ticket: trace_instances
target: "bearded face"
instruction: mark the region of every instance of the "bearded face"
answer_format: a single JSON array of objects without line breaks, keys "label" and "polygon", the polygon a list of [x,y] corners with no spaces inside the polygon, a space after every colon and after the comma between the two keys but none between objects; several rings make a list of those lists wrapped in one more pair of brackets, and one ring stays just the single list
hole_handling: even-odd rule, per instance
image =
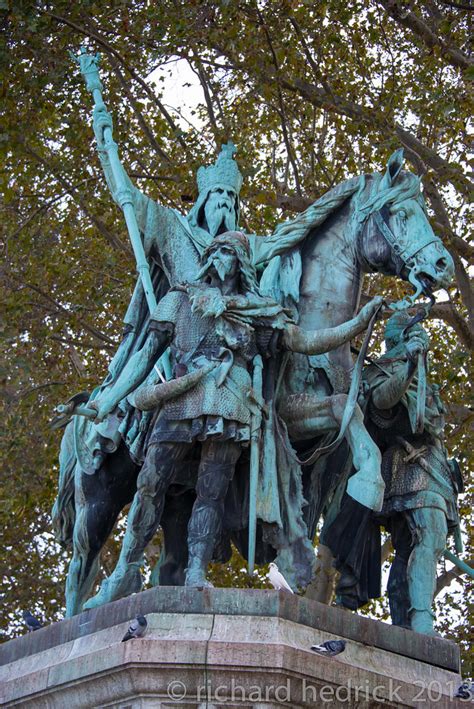
[{"label": "bearded face", "polygon": [[214,271],[218,276],[223,283],[227,278],[231,278],[236,275],[238,268],[238,260],[234,250],[229,247],[223,245],[218,248],[214,249],[209,255],[199,275],[202,276],[210,271]]},{"label": "bearded face", "polygon": [[237,228],[235,207],[236,195],[231,189],[216,188],[210,192],[204,206],[204,212],[209,233],[213,237],[226,231],[232,231]]}]

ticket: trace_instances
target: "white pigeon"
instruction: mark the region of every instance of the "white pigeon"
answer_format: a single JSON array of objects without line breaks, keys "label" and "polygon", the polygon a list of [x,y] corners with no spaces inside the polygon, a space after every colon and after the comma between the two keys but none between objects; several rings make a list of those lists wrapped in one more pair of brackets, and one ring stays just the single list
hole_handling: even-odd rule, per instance
[{"label": "white pigeon", "polygon": [[288,583],[285,578],[278,569],[277,565],[273,561],[269,565],[269,571],[267,577],[274,588],[279,591],[282,590],[293,594],[294,592]]},{"label": "white pigeon", "polygon": [[146,630],[147,626],[147,622],[146,618],[142,615],[137,615],[136,618],[131,621],[128,629],[125,635],[122,640],[123,643],[133,638],[139,638],[143,636]]}]

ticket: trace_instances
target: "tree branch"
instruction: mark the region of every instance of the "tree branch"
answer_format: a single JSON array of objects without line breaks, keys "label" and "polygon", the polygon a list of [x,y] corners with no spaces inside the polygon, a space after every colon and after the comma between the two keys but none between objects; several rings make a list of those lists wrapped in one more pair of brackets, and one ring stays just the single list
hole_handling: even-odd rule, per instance
[{"label": "tree branch", "polygon": [[474,408],[460,404],[445,402],[445,406],[446,406],[449,417],[454,422],[464,424],[470,420],[474,417]]},{"label": "tree branch", "polygon": [[286,112],[279,80],[280,70],[277,58],[268,29],[258,5],[256,5],[259,19],[259,25],[263,30],[269,47],[273,62],[277,89],[279,107],[279,111],[283,136],[289,159],[292,165],[297,194],[301,196],[301,185],[295,155],[288,131]]},{"label": "tree branch", "polygon": [[[50,207],[62,198],[67,194],[70,194],[70,190],[66,190],[47,201],[38,208],[32,211],[19,226],[14,233],[7,237],[8,242],[14,240],[29,223],[37,216],[41,213],[50,209]],[[74,190],[80,186],[91,181],[96,181],[98,177],[89,177],[70,187]]]},{"label": "tree branch", "polygon": [[436,47],[440,49],[442,56],[453,66],[457,68],[466,69],[474,65],[474,61],[459,49],[451,46],[445,41],[420,17],[410,10],[406,3],[403,3],[398,0],[378,0],[388,14],[393,19],[400,25],[410,30],[417,36],[431,49]]},{"label": "tree branch", "polygon": [[393,551],[394,550],[391,536],[388,536],[386,540],[384,542],[381,549],[381,561],[382,565],[385,561],[387,561],[390,555]]},{"label": "tree branch", "polygon": [[328,96],[332,99],[333,95],[331,87],[322,75],[320,70],[312,55],[300,26],[293,16],[289,16],[289,20],[292,25],[299,40],[303,48],[303,53],[312,69],[315,77],[319,82]]},{"label": "tree branch", "polygon": [[469,351],[474,348],[474,334],[469,326],[467,322],[455,307],[451,301],[445,301],[441,303],[437,303],[432,307],[429,315],[430,319],[441,319],[453,328],[461,341]]},{"label": "tree branch", "polygon": [[173,164],[173,162],[169,156],[157,142],[140,109],[137,101],[133,95],[125,78],[120,70],[117,62],[114,57],[109,54],[109,60],[112,67],[119,80],[122,87],[134,111],[138,121],[144,133],[148,139],[151,145],[159,156],[168,163]]},{"label": "tree branch", "polygon": [[[456,278],[457,282],[464,304],[468,311],[469,321],[474,323],[474,295],[469,276],[457,252],[453,252],[452,255],[454,261]],[[424,182],[427,196],[440,223],[450,232],[452,232],[449,216],[446,210],[441,196],[434,182],[431,178],[428,177]],[[474,327],[467,325],[471,339],[474,339]]]},{"label": "tree branch", "polygon": [[90,30],[80,26],[68,19],[48,11],[41,11],[58,22],[67,25],[81,34],[94,40],[107,51],[108,54],[112,54],[128,72],[132,77],[142,88],[151,100],[158,108],[171,128],[177,140],[186,152],[188,152],[187,146],[180,134],[179,128],[174,122],[171,116],[161,102],[146,83],[125,60],[119,52],[95,31]]},{"label": "tree branch", "polygon": [[[363,106],[339,96],[333,90],[330,98],[324,90],[303,79],[296,77],[291,81],[280,73],[278,79],[280,85],[287,90],[297,94],[315,106],[348,117],[356,123],[373,130],[374,121],[378,119],[387,132],[393,132],[404,147],[411,151],[421,160],[423,164],[437,173],[441,180],[451,183],[470,199],[472,195],[473,185],[459,168],[445,160],[434,151],[395,121],[391,121],[382,115],[377,116],[377,109]],[[232,53],[231,47],[214,44],[214,49],[226,57],[234,69],[248,73],[247,65]],[[274,88],[276,79],[275,70],[271,68],[264,70],[261,66],[256,69],[255,77],[260,83]],[[257,86],[256,91],[262,92]]]},{"label": "tree branch", "polygon": [[72,185],[60,174],[58,170],[54,167],[44,158],[40,155],[28,144],[21,142],[22,146],[27,153],[47,169],[62,186],[67,193],[75,200],[82,210],[94,225],[112,246],[121,250],[128,254],[131,253],[130,247],[108,230],[106,226],[99,217],[93,214],[83,200],[78,196],[76,188]]},{"label": "tree branch", "polygon": [[474,261],[474,246],[455,233],[452,229],[447,227],[438,220],[431,221],[437,234],[440,234],[446,237],[446,241],[450,247],[455,249],[461,258],[463,258],[470,262]]},{"label": "tree branch", "polygon": [[19,400],[23,398],[36,391],[54,386],[61,386],[65,385],[65,381],[53,381],[45,383],[36,385],[20,391],[15,395],[14,400]]},{"label": "tree branch", "polygon": [[73,346],[76,348],[103,350],[114,353],[116,351],[117,343],[114,342],[113,345],[108,345],[104,343],[84,342],[75,339],[63,337],[55,333],[49,334],[49,339],[59,342],[68,346]]},{"label": "tree branch", "polygon": [[89,323],[75,313],[73,313],[56,300],[48,293],[44,291],[37,285],[23,281],[11,274],[9,274],[11,277],[23,286],[29,288],[40,295],[55,306],[58,310],[70,317],[73,315],[78,323],[95,338],[111,345],[116,345],[117,343],[99,330],[94,326]]},{"label": "tree branch", "polygon": [[441,3],[450,7],[454,7],[454,8],[466,10],[472,12],[474,12],[474,6],[472,5],[465,4],[456,2],[449,0],[440,0]]},{"label": "tree branch", "polygon": [[218,142],[220,133],[216,117],[213,106],[207,75],[202,64],[198,58],[197,52],[195,52],[194,60],[196,63],[196,69],[193,65],[190,59],[188,57],[188,63],[193,72],[196,74],[199,79],[203,91],[208,114],[216,142]]},{"label": "tree branch", "polygon": [[[428,317],[431,319],[441,319],[453,328],[464,346],[469,350],[472,350],[474,343],[471,331],[468,324],[461,314],[457,310],[451,301],[442,301],[444,302],[434,304],[429,313]],[[361,296],[361,306],[369,302],[370,296],[364,293]],[[415,314],[419,306],[414,306],[408,309],[408,312]],[[380,317],[388,318],[391,314],[385,313]]]}]

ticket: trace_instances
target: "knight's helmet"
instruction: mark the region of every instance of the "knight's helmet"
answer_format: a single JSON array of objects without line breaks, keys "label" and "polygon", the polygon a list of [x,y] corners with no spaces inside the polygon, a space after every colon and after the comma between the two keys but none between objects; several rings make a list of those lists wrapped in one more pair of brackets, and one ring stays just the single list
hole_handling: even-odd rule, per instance
[{"label": "knight's helmet", "polygon": [[209,194],[213,189],[219,188],[233,191],[236,196],[235,204],[236,220],[236,226],[238,225],[240,208],[239,207],[239,195],[243,179],[234,156],[237,150],[232,141],[227,142],[229,143],[221,145],[221,150],[215,163],[208,166],[201,166],[198,170],[197,175],[198,197],[187,218],[193,227],[203,224],[203,208]]}]

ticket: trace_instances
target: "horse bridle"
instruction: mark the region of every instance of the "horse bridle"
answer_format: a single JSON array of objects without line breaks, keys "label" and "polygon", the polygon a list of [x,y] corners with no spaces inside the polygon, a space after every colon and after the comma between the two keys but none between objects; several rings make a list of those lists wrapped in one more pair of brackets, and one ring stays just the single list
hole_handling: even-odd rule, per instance
[{"label": "horse bridle", "polygon": [[426,236],[411,249],[402,247],[398,242],[397,238],[389,226],[389,221],[388,217],[389,213],[388,207],[385,205],[380,209],[370,213],[363,227],[367,226],[369,220],[372,218],[380,233],[391,248],[392,254],[394,258],[396,269],[396,275],[399,275],[404,265],[411,273],[415,268],[414,257],[424,248],[430,244],[439,242],[439,240],[433,233],[433,236]]}]

